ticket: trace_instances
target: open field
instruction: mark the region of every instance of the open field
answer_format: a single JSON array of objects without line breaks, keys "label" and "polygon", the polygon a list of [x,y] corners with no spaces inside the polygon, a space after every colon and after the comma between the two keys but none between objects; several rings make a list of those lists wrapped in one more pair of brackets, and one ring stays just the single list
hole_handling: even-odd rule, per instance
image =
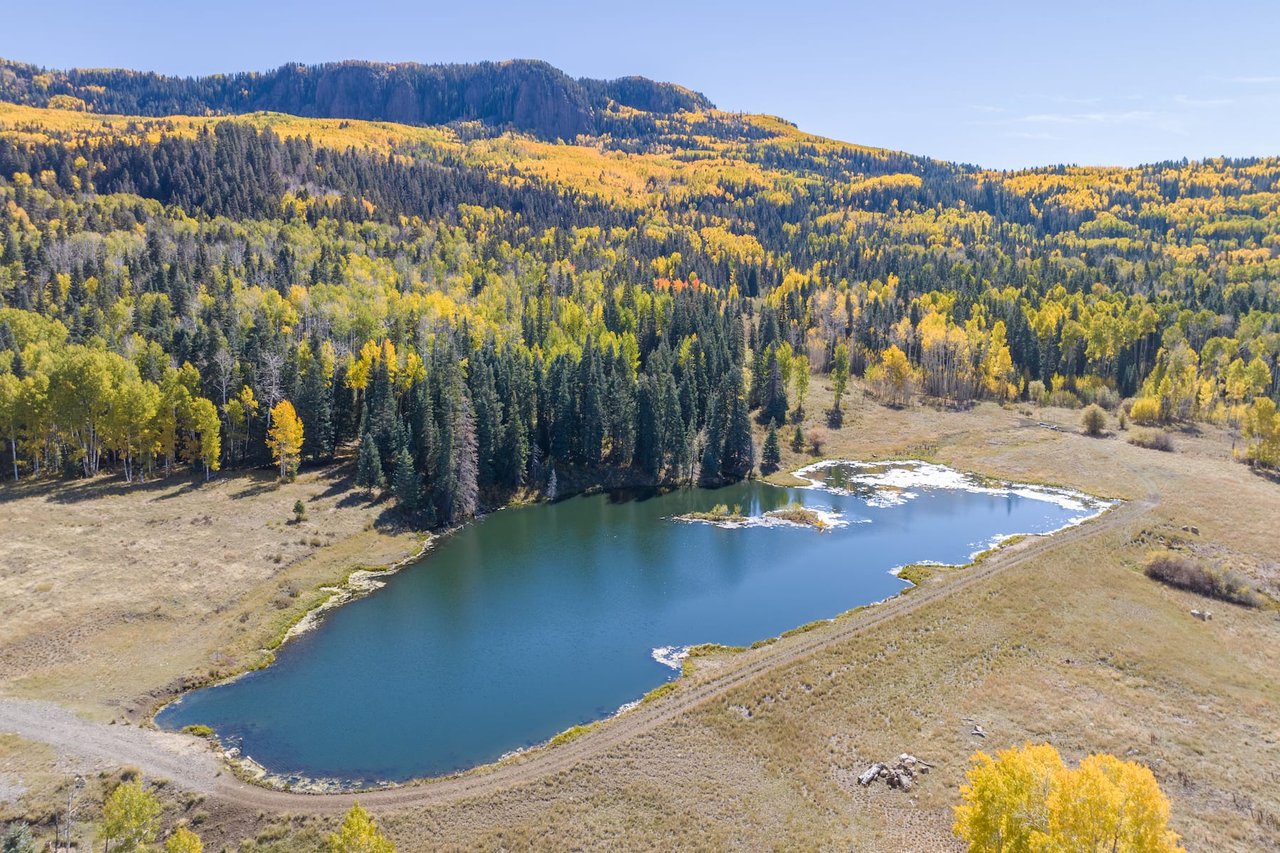
[{"label": "open field", "polygon": [[[354,567],[384,565],[413,551],[422,535],[374,526],[387,504],[371,506],[359,492],[349,492],[345,468],[304,472],[294,484],[278,485],[270,472],[255,472],[199,483],[182,476],[135,486],[106,480],[0,488],[0,581],[6,593],[0,600],[0,688],[4,693],[55,700],[98,719],[141,720],[186,680],[197,682],[255,665],[283,629],[323,597],[319,585],[342,580]],[[307,520],[293,524],[292,507],[299,498],[307,507]]]},{"label": "open field", "polygon": [[[822,454],[834,457],[925,457],[983,474],[1066,485],[1128,501],[1121,509],[1066,536],[1024,543],[972,569],[929,571],[921,590],[753,652],[699,658],[692,678],[661,699],[555,749],[490,772],[362,797],[403,850],[447,848],[718,848],[947,849],[951,807],[971,751],[1049,739],[1071,760],[1101,749],[1149,763],[1173,802],[1173,823],[1191,849],[1280,849],[1280,627],[1275,609],[1251,611],[1162,586],[1142,575],[1138,564],[1162,538],[1235,569],[1274,596],[1280,569],[1274,520],[1280,517],[1280,487],[1230,460],[1230,437],[1216,431],[1176,436],[1177,454],[1134,448],[1121,435],[1093,440],[1077,434],[1077,411],[1010,411],[988,404],[971,411],[890,410],[860,398],[849,405],[845,428],[829,434]],[[354,563],[384,563],[412,549],[415,538],[367,530],[379,507],[336,506],[340,493],[311,502],[304,532],[334,543],[313,549],[287,520],[295,497],[325,495],[324,473],[279,490],[235,476],[209,486],[163,485],[110,492],[101,502],[59,499],[85,486],[0,492],[0,568],[6,588],[0,649],[0,694],[56,701],[98,722],[135,716],[182,680],[247,662],[320,583],[342,577]],[[250,789],[223,774],[206,785],[200,830],[217,845],[261,837],[258,849],[307,849],[347,798],[319,798]],[[0,816],[56,799],[58,771],[71,760],[35,743],[0,738],[0,801],[19,790]],[[867,763],[910,752],[937,766],[910,795],[852,783]],[[807,405],[815,421],[828,393],[817,380]],[[785,471],[812,459],[788,450],[789,430],[783,437]],[[1197,622],[1188,611],[1208,606],[1215,618]],[[115,735],[128,753],[132,727]],[[193,757],[191,767],[217,769]]]}]

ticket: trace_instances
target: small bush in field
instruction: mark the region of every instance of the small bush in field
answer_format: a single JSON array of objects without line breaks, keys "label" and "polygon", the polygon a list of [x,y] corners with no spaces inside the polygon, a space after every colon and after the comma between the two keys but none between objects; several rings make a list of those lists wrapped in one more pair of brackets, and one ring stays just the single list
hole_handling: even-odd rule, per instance
[{"label": "small bush in field", "polygon": [[1107,418],[1105,410],[1097,404],[1091,404],[1083,410],[1081,423],[1086,434],[1094,437],[1102,435],[1106,428]]},{"label": "small bush in field", "polygon": [[1171,436],[1160,430],[1136,430],[1129,437],[1129,443],[1139,447],[1166,452],[1175,452],[1175,446]]},{"label": "small bush in field", "polygon": [[1175,587],[1191,591],[1201,595],[1250,607],[1260,607],[1261,600],[1257,592],[1235,573],[1205,566],[1191,558],[1171,552],[1150,556],[1144,568],[1145,574],[1151,578]]}]

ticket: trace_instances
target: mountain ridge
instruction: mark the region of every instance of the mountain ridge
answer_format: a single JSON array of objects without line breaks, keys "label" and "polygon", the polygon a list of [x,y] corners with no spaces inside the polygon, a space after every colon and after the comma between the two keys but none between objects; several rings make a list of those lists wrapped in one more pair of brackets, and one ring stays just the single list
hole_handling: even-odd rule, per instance
[{"label": "mountain ridge", "polygon": [[608,132],[611,115],[630,109],[646,113],[669,114],[715,108],[706,96],[682,86],[632,75],[615,79],[574,78],[545,61],[522,59],[461,64],[392,63],[356,60],[306,65],[292,62],[269,71],[177,77],[119,68],[58,70],[0,58],[0,100],[38,107],[64,106],[89,112],[147,116],[228,114],[271,111],[316,118],[376,120],[415,125],[439,125],[476,120],[496,129],[513,129],[554,140]]}]

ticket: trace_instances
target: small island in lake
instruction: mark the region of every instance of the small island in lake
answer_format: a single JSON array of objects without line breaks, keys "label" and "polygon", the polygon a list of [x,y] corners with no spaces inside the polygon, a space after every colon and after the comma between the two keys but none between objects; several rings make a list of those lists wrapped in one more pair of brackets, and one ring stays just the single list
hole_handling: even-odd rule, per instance
[{"label": "small island in lake", "polygon": [[776,523],[814,528],[820,531],[828,531],[834,527],[839,518],[837,513],[808,508],[799,503],[794,502],[782,507],[766,511],[759,515],[744,515],[740,505],[735,505],[731,508],[725,504],[719,504],[707,511],[694,511],[674,516],[676,521],[703,522],[725,527],[765,526]]},{"label": "small island in lake", "polygon": [[822,513],[797,503],[792,503],[785,507],[769,511],[764,514],[767,518],[778,519],[796,525],[812,527],[821,531],[829,530],[832,526],[827,517]]}]

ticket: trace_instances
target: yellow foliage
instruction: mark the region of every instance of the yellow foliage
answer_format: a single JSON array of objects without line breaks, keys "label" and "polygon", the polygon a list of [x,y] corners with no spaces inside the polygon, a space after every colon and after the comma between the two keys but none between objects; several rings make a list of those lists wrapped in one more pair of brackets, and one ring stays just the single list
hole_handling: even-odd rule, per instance
[{"label": "yellow foliage", "polygon": [[973,756],[974,763],[961,790],[962,804],[955,807],[954,833],[969,845],[971,852],[1032,853],[1036,851],[1113,851],[1117,853],[1174,853],[1181,850],[1177,836],[1168,829],[1169,804],[1148,768],[1107,755],[1090,755],[1075,770],[1065,766],[1054,746],[1028,744],[999,752],[994,759],[982,751]]},{"label": "yellow foliage", "polygon": [[280,478],[285,479],[292,479],[297,470],[304,436],[303,425],[293,405],[287,400],[282,400],[271,409],[272,425],[269,430],[267,442],[272,454],[273,459],[280,467]]},{"label": "yellow foliage", "polygon": [[1160,400],[1156,398],[1146,397],[1134,400],[1130,410],[1130,418],[1136,423],[1146,425],[1153,425],[1161,422],[1161,407]]},{"label": "yellow foliage", "polygon": [[1275,401],[1265,397],[1258,397],[1246,412],[1242,434],[1247,442],[1243,456],[1248,461],[1265,467],[1280,468],[1280,418]]},{"label": "yellow foliage", "polygon": [[371,816],[357,802],[348,811],[338,831],[328,836],[326,843],[329,853],[395,853],[395,847],[379,830]]},{"label": "yellow foliage", "polygon": [[165,853],[202,853],[203,849],[202,841],[198,835],[186,827],[180,827],[174,833],[170,835],[165,844]]}]

